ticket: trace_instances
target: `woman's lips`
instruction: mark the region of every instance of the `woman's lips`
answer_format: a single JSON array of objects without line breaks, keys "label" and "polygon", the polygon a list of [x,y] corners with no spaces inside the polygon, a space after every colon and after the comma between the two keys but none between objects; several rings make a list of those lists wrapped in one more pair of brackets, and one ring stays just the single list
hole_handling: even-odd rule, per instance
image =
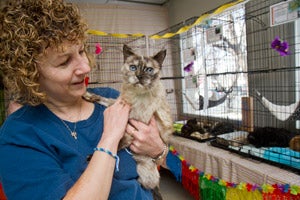
[{"label": "woman's lips", "polygon": [[84,84],[84,80],[81,81],[72,83],[72,85],[76,86],[79,85]]}]

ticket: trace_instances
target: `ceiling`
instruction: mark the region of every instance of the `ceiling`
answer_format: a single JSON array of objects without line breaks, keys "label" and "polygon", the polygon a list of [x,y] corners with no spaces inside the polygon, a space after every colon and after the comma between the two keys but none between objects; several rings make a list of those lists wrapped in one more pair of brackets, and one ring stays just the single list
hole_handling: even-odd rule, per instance
[{"label": "ceiling", "polygon": [[81,2],[88,3],[106,4],[124,4],[135,3],[144,4],[155,5],[159,5],[161,6],[167,3],[170,0],[69,0],[70,2],[79,3],[83,3]]}]

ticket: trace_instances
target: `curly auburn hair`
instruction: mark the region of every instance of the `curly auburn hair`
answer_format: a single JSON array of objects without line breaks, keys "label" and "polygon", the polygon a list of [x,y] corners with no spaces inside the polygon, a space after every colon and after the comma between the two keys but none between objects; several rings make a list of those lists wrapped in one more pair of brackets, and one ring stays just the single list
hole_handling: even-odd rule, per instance
[{"label": "curly auburn hair", "polygon": [[21,104],[37,105],[44,102],[46,98],[45,94],[39,90],[39,85],[38,81],[39,77],[37,62],[38,57],[44,54],[46,48],[51,47],[59,47],[63,41],[78,42],[86,42],[86,37],[87,25],[82,19],[78,9],[73,4],[67,3],[62,0],[8,0],[6,5],[2,9],[0,13],[0,67],[3,77],[3,81],[8,93],[14,100]]}]

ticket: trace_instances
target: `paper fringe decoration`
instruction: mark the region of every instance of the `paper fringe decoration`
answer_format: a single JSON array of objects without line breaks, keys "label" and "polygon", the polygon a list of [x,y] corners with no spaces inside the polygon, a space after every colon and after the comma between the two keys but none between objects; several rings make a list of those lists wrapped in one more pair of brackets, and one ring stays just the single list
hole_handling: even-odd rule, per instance
[{"label": "paper fringe decoration", "polygon": [[173,146],[169,146],[169,151],[166,162],[169,169],[175,176],[177,181],[182,183],[183,187],[196,199],[211,200],[237,200],[241,199],[246,200],[287,200],[300,200],[300,186],[295,185],[283,184],[264,184],[260,186],[255,184],[247,183],[243,182],[239,183],[231,183],[213,176],[213,175],[201,171],[186,161],[183,156],[178,153]]}]

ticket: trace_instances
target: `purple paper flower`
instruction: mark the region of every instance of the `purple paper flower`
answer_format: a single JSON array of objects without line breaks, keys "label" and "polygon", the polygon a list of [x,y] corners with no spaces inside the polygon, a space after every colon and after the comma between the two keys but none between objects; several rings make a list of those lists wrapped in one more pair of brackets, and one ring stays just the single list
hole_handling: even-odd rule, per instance
[{"label": "purple paper flower", "polygon": [[279,52],[280,56],[285,56],[290,54],[289,49],[288,51],[289,47],[289,44],[285,41],[282,42],[280,38],[278,36],[272,41],[271,46],[271,48],[277,50],[275,51]]},{"label": "purple paper flower", "polygon": [[188,65],[184,67],[184,71],[187,72],[191,72],[193,68],[194,63],[192,60]]}]

